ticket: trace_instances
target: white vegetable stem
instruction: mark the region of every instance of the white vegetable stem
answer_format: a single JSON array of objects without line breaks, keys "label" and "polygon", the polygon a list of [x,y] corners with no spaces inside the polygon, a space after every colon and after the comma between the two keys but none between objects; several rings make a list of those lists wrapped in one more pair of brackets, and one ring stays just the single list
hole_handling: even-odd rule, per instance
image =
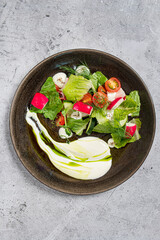
[{"label": "white vegetable stem", "polygon": [[57,149],[68,157],[77,160],[99,160],[105,158],[110,155],[110,150],[107,143],[104,141],[96,137],[89,137],[79,138],[79,139],[72,142],[69,143],[71,144],[57,142],[51,138],[48,132],[40,122],[37,116],[37,114],[28,110],[26,115],[26,119],[27,123],[33,127],[38,126],[39,131],[43,132],[45,135],[52,143],[55,147]]},{"label": "white vegetable stem", "polygon": [[[36,113],[32,113],[29,111],[27,111],[26,118],[27,123],[33,128],[36,138],[37,142],[42,150],[47,154],[50,160],[55,167],[64,173],[72,177],[85,180],[94,179],[98,178],[102,176],[107,172],[108,172],[112,164],[112,159],[106,157],[110,157],[110,150],[107,144],[102,140],[97,138],[91,137],[82,138],[72,142],[70,144],[66,144],[72,148],[67,148],[69,152],[73,148],[73,151],[84,152],[86,157],[88,156],[88,159],[84,160],[85,161],[75,160],[67,157],[60,153],[56,150],[51,148],[41,137],[41,132],[43,132],[43,135],[49,139],[56,147],[63,146],[63,149],[67,150],[65,143],[58,143],[51,138],[47,131],[39,121]],[[94,148],[94,153],[92,152]],[[96,150],[99,149],[99,151]],[[61,150],[62,152],[62,147]]]}]

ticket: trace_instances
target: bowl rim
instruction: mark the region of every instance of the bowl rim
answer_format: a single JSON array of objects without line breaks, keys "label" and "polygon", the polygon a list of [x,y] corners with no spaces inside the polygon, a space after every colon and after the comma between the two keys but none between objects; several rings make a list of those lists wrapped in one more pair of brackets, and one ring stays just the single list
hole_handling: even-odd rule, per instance
[{"label": "bowl rim", "polygon": [[[19,84],[12,99],[11,107],[10,108],[9,123],[10,137],[15,151],[18,157],[23,165],[31,175],[46,186],[54,190],[65,193],[75,195],[86,195],[97,194],[103,192],[108,191],[117,187],[126,181],[133,175],[134,175],[144,162],[148,155],[153,144],[154,138],[155,138],[156,126],[156,114],[154,105],[152,97],[149,91],[147,86],[141,77],[131,66],[121,59],[109,53],[105,52],[101,50],[86,48],[77,48],[73,49],[70,49],[61,51],[51,55],[51,56],[45,58],[37,64],[32,68],[30,70],[24,77]],[[51,59],[59,56],[62,55],[73,53],[74,52],[79,52],[84,53],[89,52],[102,54],[111,58],[123,64],[124,65],[134,73],[140,80],[148,95],[149,96],[152,108],[153,118],[153,129],[152,136],[150,142],[150,144],[142,160],[134,170],[126,177],[119,182],[111,186],[106,189],[93,191],[88,193],[87,191],[86,191],[82,193],[77,192],[69,191],[65,189],[60,189],[57,187],[53,187],[48,185],[39,178],[26,166],[20,156],[19,150],[17,148],[16,143],[13,132],[13,120],[14,110],[16,99],[18,95],[21,88],[27,81],[28,76],[34,72],[37,68],[46,62]]]}]

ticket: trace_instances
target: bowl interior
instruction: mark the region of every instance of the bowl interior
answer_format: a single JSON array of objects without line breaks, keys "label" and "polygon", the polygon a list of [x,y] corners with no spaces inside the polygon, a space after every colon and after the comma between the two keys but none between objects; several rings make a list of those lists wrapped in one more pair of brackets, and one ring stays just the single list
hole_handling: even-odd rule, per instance
[{"label": "bowl interior", "polygon": [[[80,49],[75,50],[70,50],[56,54],[46,59],[36,66],[29,72],[20,85],[16,93],[12,104],[10,118],[10,127],[12,140],[16,151],[21,161],[31,174],[43,183],[52,188],[63,192],[75,194],[89,194],[96,193],[108,190],[120,184],[129,178],[142,164],[148,154],[153,141],[155,129],[155,118],[154,107],[150,95],[143,82],[136,72],[125,63],[119,59],[106,53],[94,50]],[[30,128],[26,123],[25,118],[26,110],[35,93],[38,92],[48,76],[52,76],[59,71],[59,66],[64,65],[68,65],[72,66],[77,65],[81,62],[79,61],[86,62],[91,70],[91,72],[100,71],[109,78],[114,76],[120,79],[123,88],[127,94],[134,90],[138,90],[141,100],[141,106],[140,119],[142,122],[142,127],[140,131],[141,139],[135,143],[129,144],[125,147],[120,149],[112,149],[111,152],[113,159],[113,163],[112,167],[108,173],[99,179],[86,181],[74,179],[62,173],[53,166],[44,152],[38,147]],[[53,125],[42,117],[42,120],[47,127],[52,137],[58,141],[61,141],[58,136],[56,127],[53,127]],[[92,134],[107,140],[107,136],[103,134]]]}]

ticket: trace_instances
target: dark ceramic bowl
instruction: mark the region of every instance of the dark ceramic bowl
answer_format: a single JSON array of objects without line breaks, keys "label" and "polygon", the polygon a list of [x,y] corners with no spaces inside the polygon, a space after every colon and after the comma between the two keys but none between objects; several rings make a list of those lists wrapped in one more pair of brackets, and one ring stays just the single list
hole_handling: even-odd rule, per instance
[{"label": "dark ceramic bowl", "polygon": [[[33,68],[25,77],[19,87],[16,93],[12,104],[10,116],[10,131],[14,147],[21,161],[27,169],[33,176],[46,185],[54,189],[64,192],[74,194],[90,194],[102,192],[113,188],[121,184],[134,174],[144,161],[150,150],[154,138],[155,130],[155,112],[151,97],[145,85],[140,77],[133,69],[120,59],[104,52],[88,49],[76,49],[58,53],[44,60]],[[141,107],[140,118],[142,122],[142,126],[140,133],[142,138],[134,143],[130,144],[123,148],[119,149],[112,149],[113,164],[109,172],[101,178],[94,180],[79,180],[69,177],[58,170],[52,165],[47,156],[38,146],[31,131],[30,127],[26,124],[25,117],[27,107],[31,101],[35,93],[39,91],[42,85],[49,76],[52,76],[59,71],[59,66],[64,65],[76,65],[80,63],[80,61],[86,61],[92,72],[99,70],[108,77],[116,77],[120,79],[123,88],[127,94],[134,90],[138,90],[141,100]],[[42,119],[41,120],[46,124],[50,133],[55,140],[60,141],[57,133],[57,129],[52,126],[49,121]],[[98,136],[105,140],[108,138],[103,134]]]}]

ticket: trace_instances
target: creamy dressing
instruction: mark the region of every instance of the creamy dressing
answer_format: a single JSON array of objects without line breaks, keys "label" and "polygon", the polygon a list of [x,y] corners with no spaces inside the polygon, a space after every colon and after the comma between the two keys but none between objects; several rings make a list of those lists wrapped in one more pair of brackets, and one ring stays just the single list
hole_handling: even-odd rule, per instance
[{"label": "creamy dressing", "polygon": [[[48,132],[40,122],[38,118],[36,113],[31,112],[27,109],[26,119],[27,123],[31,126],[36,138],[37,142],[40,147],[48,156],[53,165],[61,171],[70,176],[75,178],[80,179],[86,180],[99,178],[108,172],[112,164],[112,160],[108,144],[104,141],[96,137],[87,137],[81,138],[68,144],[69,143],[58,143],[52,139]],[[47,142],[54,144],[53,149]]]}]

